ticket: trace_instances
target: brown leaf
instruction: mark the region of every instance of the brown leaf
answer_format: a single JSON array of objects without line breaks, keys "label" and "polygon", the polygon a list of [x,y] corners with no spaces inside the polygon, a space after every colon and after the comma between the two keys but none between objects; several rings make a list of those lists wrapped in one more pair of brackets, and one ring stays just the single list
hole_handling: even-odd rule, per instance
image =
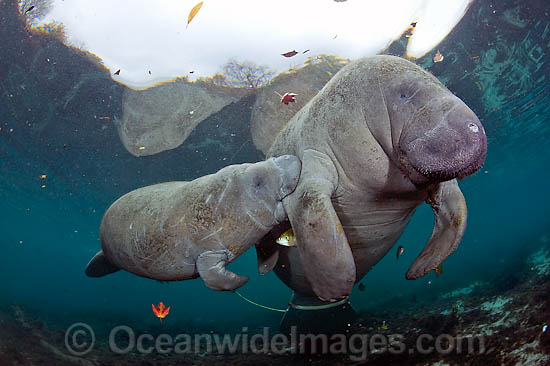
[{"label": "brown leaf", "polygon": [[191,10],[188,17],[187,27],[196,15],[202,6],[203,5],[203,1],[201,1],[191,9]]}]

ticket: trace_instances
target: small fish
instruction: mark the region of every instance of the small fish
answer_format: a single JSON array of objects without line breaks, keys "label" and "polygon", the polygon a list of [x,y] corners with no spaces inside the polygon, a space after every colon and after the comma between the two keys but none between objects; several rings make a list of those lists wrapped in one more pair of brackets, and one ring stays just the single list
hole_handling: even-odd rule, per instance
[{"label": "small fish", "polygon": [[282,56],[287,57],[287,58],[292,57],[298,54],[298,52],[294,50],[292,51],[291,51],[281,54]]},{"label": "small fish", "polygon": [[31,11],[36,7],[34,6],[30,6],[25,12],[24,14],[26,14]]},{"label": "small fish", "polygon": [[481,56],[472,56],[471,58],[472,60],[477,59],[481,58],[479,57]]},{"label": "small fish", "polygon": [[307,49],[303,51],[302,54],[304,54],[310,51],[310,49]]},{"label": "small fish", "polygon": [[409,25],[413,28],[415,28],[417,24],[417,22],[413,22]]},{"label": "small fish", "polygon": [[290,103],[295,103],[297,94],[293,93],[285,93],[285,94],[281,96],[281,103],[287,105]]},{"label": "small fish", "polygon": [[404,248],[403,246],[399,246],[397,249],[396,256],[397,261],[402,254],[403,254]]},{"label": "small fish", "polygon": [[41,174],[40,177],[41,180],[43,180],[47,178],[47,175],[45,174]]},{"label": "small fish", "polygon": [[188,21],[186,27],[187,28],[189,24],[193,19],[196,15],[202,6],[203,5],[203,1],[200,2],[192,8],[188,16]]},{"label": "small fish", "polygon": [[100,115],[99,120],[109,121],[113,120],[113,118],[109,116],[101,116]]},{"label": "small fish", "polygon": [[437,51],[433,58],[433,61],[436,63],[440,62],[444,60],[444,55],[443,57],[439,50],[437,50]]},{"label": "small fish", "polygon": [[188,73],[192,74],[194,73],[194,72],[193,70]]},{"label": "small fish", "polygon": [[438,276],[442,274],[443,272],[443,268],[441,264],[437,266],[434,270],[435,274]]},{"label": "small fish", "polygon": [[149,75],[151,75],[151,70],[148,71]]},{"label": "small fish", "polygon": [[364,290],[365,292],[365,288],[366,288],[364,284],[362,283],[361,282],[358,286],[358,290],[363,292]]},{"label": "small fish", "polygon": [[276,243],[280,244],[281,245],[289,247],[296,246],[296,239],[293,231],[292,228],[290,228],[280,235],[278,239],[276,239]]},{"label": "small fish", "polygon": [[119,69],[113,74],[115,75],[119,75],[121,70]]},{"label": "small fish", "polygon": [[159,319],[162,324],[162,319],[166,317],[169,313],[170,309],[170,306],[166,307],[165,306],[163,302],[159,302],[159,303],[156,307],[153,303],[152,305],[152,309],[154,313]]}]

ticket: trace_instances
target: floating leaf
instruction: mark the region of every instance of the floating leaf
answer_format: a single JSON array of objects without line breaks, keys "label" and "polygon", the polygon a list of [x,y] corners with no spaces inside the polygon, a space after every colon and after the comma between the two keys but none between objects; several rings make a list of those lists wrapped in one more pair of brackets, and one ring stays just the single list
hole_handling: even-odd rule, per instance
[{"label": "floating leaf", "polygon": [[196,15],[202,6],[203,5],[203,1],[201,1],[191,9],[190,14],[189,12],[188,20],[186,28]]},{"label": "floating leaf", "polygon": [[297,53],[298,55],[298,52],[294,50],[292,51],[291,51],[281,54],[283,56],[289,58],[287,57],[292,57],[296,55]]},{"label": "floating leaf", "polygon": [[435,63],[443,61],[444,57],[440,52],[438,49],[435,55],[434,54],[433,60]]},{"label": "floating leaf", "polygon": [[159,303],[156,307],[153,303],[152,305],[152,309],[154,313],[159,319],[162,323],[162,319],[166,317],[169,313],[170,309],[170,306],[166,307],[165,306],[163,302],[159,302]]},{"label": "floating leaf", "polygon": [[297,94],[293,93],[285,93],[285,94],[281,96],[281,103],[283,103],[286,105],[288,105],[290,103],[295,103]]}]

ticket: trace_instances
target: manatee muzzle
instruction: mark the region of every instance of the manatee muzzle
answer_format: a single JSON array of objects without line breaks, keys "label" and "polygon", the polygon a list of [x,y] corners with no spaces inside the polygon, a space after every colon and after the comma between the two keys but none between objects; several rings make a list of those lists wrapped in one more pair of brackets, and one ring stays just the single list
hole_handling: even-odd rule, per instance
[{"label": "manatee muzzle", "polygon": [[466,106],[466,111],[462,108],[456,108],[432,128],[421,132],[415,130],[413,139],[404,143],[401,147],[401,152],[405,157],[411,167],[431,182],[440,182],[458,178],[462,178],[472,174],[481,168],[485,160],[487,149],[487,141],[485,131],[480,121]]}]

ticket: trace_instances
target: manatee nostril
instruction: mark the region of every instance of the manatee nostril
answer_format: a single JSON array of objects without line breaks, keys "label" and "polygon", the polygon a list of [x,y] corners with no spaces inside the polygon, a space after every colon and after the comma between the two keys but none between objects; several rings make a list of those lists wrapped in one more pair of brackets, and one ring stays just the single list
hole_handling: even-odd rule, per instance
[{"label": "manatee nostril", "polygon": [[477,133],[479,131],[479,127],[474,123],[470,123],[468,126],[471,131],[475,133]]}]

